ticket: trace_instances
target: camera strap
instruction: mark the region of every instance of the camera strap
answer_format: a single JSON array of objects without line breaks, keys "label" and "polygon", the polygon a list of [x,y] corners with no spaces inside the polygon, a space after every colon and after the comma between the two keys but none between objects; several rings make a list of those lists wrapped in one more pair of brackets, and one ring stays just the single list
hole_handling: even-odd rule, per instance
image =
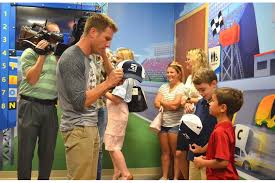
[{"label": "camera strap", "polygon": [[41,55],[45,55],[46,53],[47,52],[43,49],[37,48],[35,46],[34,50],[37,54]]},{"label": "camera strap", "polygon": [[46,53],[46,51],[44,49],[36,48],[36,45],[30,41],[28,40],[24,40],[22,41],[23,45],[23,46],[31,48],[38,54],[41,55],[45,55]]}]

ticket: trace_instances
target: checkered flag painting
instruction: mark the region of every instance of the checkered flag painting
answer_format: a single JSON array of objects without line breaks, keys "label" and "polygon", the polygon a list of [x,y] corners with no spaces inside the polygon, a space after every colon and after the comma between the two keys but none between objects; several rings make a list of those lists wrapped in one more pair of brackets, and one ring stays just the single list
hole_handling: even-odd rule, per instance
[{"label": "checkered flag painting", "polygon": [[213,36],[214,36],[220,32],[221,28],[224,24],[223,17],[221,11],[219,11],[218,16],[211,20],[211,27]]}]

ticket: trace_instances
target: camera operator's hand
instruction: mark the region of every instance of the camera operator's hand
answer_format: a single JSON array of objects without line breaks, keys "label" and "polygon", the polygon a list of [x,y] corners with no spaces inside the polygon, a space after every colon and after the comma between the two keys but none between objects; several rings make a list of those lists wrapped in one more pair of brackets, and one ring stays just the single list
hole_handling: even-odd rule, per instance
[{"label": "camera operator's hand", "polygon": [[39,41],[37,45],[36,44],[36,48],[42,49],[45,50],[45,49],[49,44],[49,42],[43,39],[44,40]]},{"label": "camera operator's hand", "polygon": [[47,51],[47,48],[49,44],[49,42],[43,39],[44,40],[39,41],[34,50],[35,50],[35,52],[41,56],[44,55],[46,55]]},{"label": "camera operator's hand", "polygon": [[123,70],[121,69],[114,69],[108,76],[107,80],[105,81],[108,83],[108,87],[111,88],[117,86],[118,83],[122,80],[123,76]]}]

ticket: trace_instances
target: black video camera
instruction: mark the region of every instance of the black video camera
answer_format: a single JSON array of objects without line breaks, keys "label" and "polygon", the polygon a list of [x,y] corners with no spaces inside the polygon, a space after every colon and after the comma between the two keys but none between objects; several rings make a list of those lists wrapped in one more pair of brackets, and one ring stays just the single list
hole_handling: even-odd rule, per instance
[{"label": "black video camera", "polygon": [[61,56],[62,53],[69,47],[77,43],[80,39],[84,31],[85,24],[90,14],[91,13],[84,13],[82,17],[81,16],[75,24],[74,23],[73,29],[71,34],[73,39],[68,45],[64,44],[58,44],[55,50],[55,53],[58,53],[57,56]]},{"label": "black video camera", "polygon": [[73,28],[72,35],[74,39],[71,44],[72,45],[73,45],[79,41],[81,36],[83,35],[81,34],[83,34],[86,21],[88,19],[89,15],[88,13],[86,14],[85,14],[80,18],[78,19],[77,23],[74,24]]},{"label": "black video camera", "polygon": [[[33,26],[22,26],[21,28],[19,37],[18,42],[19,47],[24,48],[22,49],[28,48],[32,48],[36,53],[40,55],[44,55],[50,52],[54,52],[55,55],[59,56],[62,54],[57,51],[61,49],[59,48],[64,46],[63,41],[64,43],[63,34],[59,33],[50,32],[45,28],[47,27],[42,25],[35,23],[31,25]],[[53,47],[52,45],[47,45],[49,46],[44,49],[35,48],[39,41],[44,40],[42,39],[49,41],[57,42],[57,45]]]}]

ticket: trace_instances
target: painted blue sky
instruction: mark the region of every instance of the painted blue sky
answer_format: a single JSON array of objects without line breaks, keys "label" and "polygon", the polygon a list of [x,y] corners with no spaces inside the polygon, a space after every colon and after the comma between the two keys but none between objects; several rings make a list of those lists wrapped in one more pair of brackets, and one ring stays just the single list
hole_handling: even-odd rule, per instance
[{"label": "painted blue sky", "polygon": [[[169,43],[173,44],[174,40],[174,29],[175,21],[187,13],[199,7],[203,3],[108,3],[108,15],[112,17],[118,25],[119,29],[119,32],[115,34],[111,47],[114,50],[120,47],[128,47],[134,50],[135,54],[141,56],[141,59],[152,56],[153,51],[152,46],[153,44],[164,43]],[[274,49],[274,41],[269,41],[274,39],[274,24],[271,20],[275,13],[272,10],[272,3],[253,3],[255,8],[255,13],[258,31],[258,37],[260,45],[260,52],[263,52]],[[231,4],[223,3],[211,3],[210,7],[215,6],[220,7],[227,6],[227,10],[222,12],[225,17],[231,12],[241,5],[238,3],[229,3]],[[210,11],[208,16],[212,15]],[[213,10],[211,7],[209,11]]]},{"label": "painted blue sky", "polygon": [[260,53],[266,52],[275,49],[275,3],[271,4],[272,3],[253,3],[254,5],[255,14],[256,18],[256,23],[258,31],[258,37],[259,43]]},{"label": "painted blue sky", "polygon": [[140,55],[149,56],[153,50],[150,48],[152,44],[167,42],[173,43],[174,35],[174,4],[166,3],[110,3],[108,9],[108,15],[117,23],[119,28],[119,32],[115,34],[111,47],[114,50],[119,47],[128,47],[134,50],[135,54]]}]

